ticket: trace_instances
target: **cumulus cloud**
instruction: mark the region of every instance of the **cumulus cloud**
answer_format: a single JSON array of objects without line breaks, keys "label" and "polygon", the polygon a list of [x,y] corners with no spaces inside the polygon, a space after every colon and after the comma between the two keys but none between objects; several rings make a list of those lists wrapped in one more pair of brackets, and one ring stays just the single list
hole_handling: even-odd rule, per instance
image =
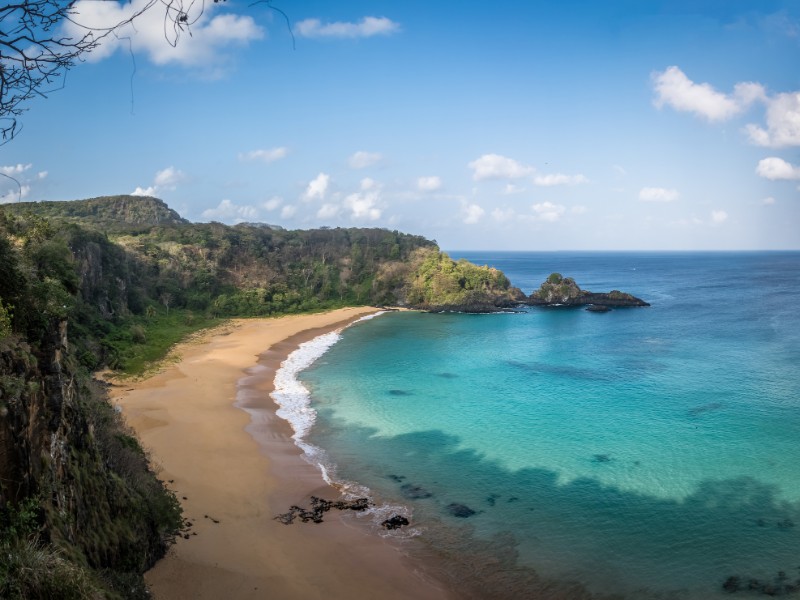
[{"label": "cumulus cloud", "polygon": [[421,177],[417,179],[417,186],[418,190],[427,192],[436,191],[442,188],[442,181],[440,177],[436,176],[427,176],[425,177]]},{"label": "cumulus cloud", "polygon": [[260,161],[266,163],[270,163],[285,158],[288,153],[288,149],[285,147],[276,147],[278,148],[266,149],[259,149],[244,153],[240,153],[238,157],[240,161]]},{"label": "cumulus cloud", "polygon": [[156,188],[153,186],[151,186],[144,188],[138,185],[132,193],[131,191],[131,195],[135,196],[150,197],[154,197],[156,193]]},{"label": "cumulus cloud", "polygon": [[800,179],[800,167],[797,167],[778,157],[769,157],[759,161],[755,172],[762,177],[771,180],[796,180]]},{"label": "cumulus cloud", "polygon": [[587,183],[588,179],[583,175],[566,175],[558,173],[560,174],[552,174],[537,176],[534,179],[534,183],[539,186],[543,186],[547,187],[561,185],[569,185],[569,186]]},{"label": "cumulus cloud", "polygon": [[717,225],[721,224],[728,219],[728,215],[726,211],[722,210],[713,210],[711,213],[712,224]]},{"label": "cumulus cloud", "polygon": [[354,169],[362,169],[373,165],[381,161],[383,157],[380,153],[372,153],[364,151],[358,151],[348,158],[348,162],[349,166]]},{"label": "cumulus cloud", "polygon": [[524,177],[533,173],[533,167],[523,165],[513,159],[492,153],[483,155],[479,158],[469,163],[468,167],[473,170],[473,179],[477,181],[487,179],[512,179]]},{"label": "cumulus cloud", "polygon": [[316,199],[324,200],[326,194],[329,186],[330,176],[324,173],[319,173],[316,178],[315,178],[309,183],[303,196],[304,200],[309,201]]},{"label": "cumulus cloud", "polygon": [[185,180],[186,176],[183,172],[171,166],[157,172],[154,179],[154,184],[157,188],[174,190],[177,184]]},{"label": "cumulus cloud", "polygon": [[546,202],[535,204],[531,207],[538,221],[539,220],[549,222],[557,222],[565,212],[566,208],[562,205],[558,205],[548,201]]},{"label": "cumulus cloud", "polygon": [[22,185],[19,187],[8,191],[0,195],[0,204],[7,204],[24,200],[29,196],[31,189],[30,185]]},{"label": "cumulus cloud", "polygon": [[274,196],[262,204],[263,208],[270,212],[275,210],[282,205],[284,199],[278,196]]},{"label": "cumulus cloud", "polygon": [[308,38],[364,38],[382,35],[390,35],[400,31],[400,25],[386,17],[378,17],[366,16],[356,23],[352,22],[337,22],[325,23],[315,18],[306,19],[297,23],[294,29],[296,35]]},{"label": "cumulus cloud", "polygon": [[499,223],[504,223],[512,220],[516,218],[516,211],[512,208],[494,208],[491,213],[492,218]]},{"label": "cumulus cloud", "polygon": [[27,171],[33,167],[32,163],[30,163],[25,165],[21,164],[12,165],[4,166],[0,166],[0,173],[9,177],[13,177],[21,174]]},{"label": "cumulus cloud", "polygon": [[223,199],[216,208],[205,209],[201,214],[203,218],[217,221],[239,223],[247,221],[254,221],[258,219],[259,214],[257,209],[250,205],[238,205],[228,199]]},{"label": "cumulus cloud", "polygon": [[654,202],[670,202],[676,200],[679,196],[679,192],[674,189],[670,189],[654,187],[643,187],[639,193],[639,199],[643,201]]},{"label": "cumulus cloud", "polygon": [[284,205],[281,210],[281,218],[286,219],[293,217],[296,213],[297,207],[293,205]]},{"label": "cumulus cloud", "polygon": [[316,216],[321,219],[325,219],[325,220],[333,218],[339,214],[340,208],[338,205],[330,203],[324,203],[317,212]]},{"label": "cumulus cloud", "polygon": [[503,187],[502,193],[506,195],[512,195],[521,193],[526,191],[524,187],[517,186],[512,183],[508,183]]},{"label": "cumulus cloud", "polygon": [[485,213],[484,209],[478,205],[473,203],[471,204],[464,202],[461,209],[463,224],[475,224],[479,222],[481,218]]},{"label": "cumulus cloud", "polygon": [[729,119],[741,113],[755,101],[767,99],[764,89],[759,83],[745,82],[736,84],[732,94],[725,94],[716,90],[707,83],[696,83],[691,80],[676,66],[670,66],[665,71],[654,73],[652,77],[656,94],[655,104],[659,109],[666,105],[678,111],[689,112],[704,117],[710,121],[721,121]]},{"label": "cumulus cloud", "polygon": [[8,165],[0,166],[0,174],[6,177],[0,177],[0,204],[5,204],[13,202],[21,201],[28,197],[32,189],[32,184],[47,178],[47,171],[42,171],[35,174],[30,172],[33,166],[33,163],[23,164],[19,163],[15,165]]},{"label": "cumulus cloud", "polygon": [[90,61],[98,61],[109,57],[119,49],[145,55],[156,65],[175,64],[207,69],[224,62],[228,57],[224,50],[230,46],[243,45],[264,36],[264,32],[251,17],[231,14],[213,14],[220,10],[221,3],[202,3],[185,7],[190,25],[181,31],[170,27],[165,28],[166,11],[175,10],[173,5],[152,4],[151,0],[133,0],[127,4],[111,1],[79,0],[74,6],[74,17],[64,25],[65,35],[72,37],[82,37],[88,29],[99,31],[114,27],[142,11],[132,23],[116,30],[116,35],[109,35],[100,40],[99,45],[86,58]]},{"label": "cumulus cloud", "polygon": [[161,192],[166,191],[172,191],[176,189],[178,184],[186,180],[187,177],[185,173],[171,166],[156,172],[152,185],[147,187],[138,186],[130,195],[139,196],[155,196]]},{"label": "cumulus cloud", "polygon": [[361,181],[361,191],[346,196],[343,203],[345,208],[349,210],[351,218],[355,220],[364,220],[375,221],[381,217],[382,212],[378,205],[381,198],[381,185],[369,178],[366,178]]},{"label": "cumulus cloud", "polygon": [[751,141],[757,145],[777,148],[800,145],[800,92],[778,94],[767,101],[766,122],[766,129],[753,124],[747,124],[746,130]]}]

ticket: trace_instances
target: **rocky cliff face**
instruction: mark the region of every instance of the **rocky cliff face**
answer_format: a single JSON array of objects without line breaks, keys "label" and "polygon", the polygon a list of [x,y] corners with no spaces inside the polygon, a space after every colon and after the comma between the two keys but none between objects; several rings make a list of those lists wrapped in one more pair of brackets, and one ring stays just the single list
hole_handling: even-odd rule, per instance
[{"label": "rocky cliff face", "polygon": [[[149,471],[145,455],[103,396],[78,372],[68,344],[67,321],[53,321],[46,336],[34,347],[12,336],[0,341],[0,545],[14,566],[19,549],[32,542],[85,570],[88,589],[113,594],[116,584],[144,591],[140,575],[162,556],[181,524],[179,503]],[[32,580],[32,574],[9,572],[0,567],[0,597],[23,597],[40,592],[19,590],[19,578]],[[34,507],[35,518],[30,531],[6,530],[20,506]]]}]

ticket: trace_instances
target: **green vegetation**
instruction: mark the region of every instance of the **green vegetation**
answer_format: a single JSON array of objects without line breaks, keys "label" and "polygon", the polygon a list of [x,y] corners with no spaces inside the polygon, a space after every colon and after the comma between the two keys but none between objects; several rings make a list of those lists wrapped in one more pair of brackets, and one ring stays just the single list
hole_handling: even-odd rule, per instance
[{"label": "green vegetation", "polygon": [[415,254],[411,262],[407,300],[409,304],[435,308],[439,310],[463,310],[478,312],[504,306],[510,306],[524,298],[521,291],[511,287],[509,280],[502,272],[487,266],[477,266],[463,259],[454,262],[447,254],[433,249],[420,249]]},{"label": "green vegetation", "polygon": [[190,224],[157,199],[122,196],[79,201],[6,205],[0,211],[0,557],[0,598],[147,598],[141,574],[161,556],[183,526],[180,504],[149,469],[147,454],[107,401],[106,394],[90,373],[105,367],[132,374],[142,373],[182,337],[231,317],[267,316],[322,310],[346,305],[397,304],[439,310],[493,311],[523,297],[499,270],[454,261],[424,238],[381,229],[328,229],[293,231],[262,225]]}]

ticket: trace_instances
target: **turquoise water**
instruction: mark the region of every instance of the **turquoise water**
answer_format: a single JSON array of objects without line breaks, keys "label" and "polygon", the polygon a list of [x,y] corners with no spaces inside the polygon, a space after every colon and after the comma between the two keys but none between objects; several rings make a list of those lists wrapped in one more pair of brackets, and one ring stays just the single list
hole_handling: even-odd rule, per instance
[{"label": "turquoise water", "polygon": [[730,575],[784,587],[800,578],[800,318],[800,253],[680,254],[461,253],[470,260],[503,269],[514,284],[529,292],[554,270],[575,278],[584,288],[599,292],[619,288],[652,302],[652,307],[598,314],[579,309],[529,309],[520,313],[487,315],[390,313],[353,326],[300,377],[309,390],[316,419],[305,440],[325,452],[318,457],[335,479],[366,486],[377,503],[411,514],[413,527],[396,535],[417,535],[417,545],[468,597],[575,598],[612,595],[628,598],[726,598],[721,585]]}]

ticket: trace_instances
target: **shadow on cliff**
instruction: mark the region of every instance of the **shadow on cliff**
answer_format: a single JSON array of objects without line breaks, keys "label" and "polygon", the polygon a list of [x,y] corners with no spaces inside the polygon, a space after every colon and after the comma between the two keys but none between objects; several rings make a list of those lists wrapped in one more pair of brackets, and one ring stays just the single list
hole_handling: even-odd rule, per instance
[{"label": "shadow on cliff", "polygon": [[[560,599],[565,598],[707,598],[727,595],[721,586],[731,575],[752,581],[800,586],[800,562],[790,549],[800,548],[800,504],[779,500],[778,490],[751,477],[703,481],[688,497],[678,500],[633,492],[602,484],[599,475],[611,458],[604,455],[586,456],[598,473],[598,477],[562,482],[555,471],[539,468],[512,469],[460,445],[459,438],[435,430],[385,437],[368,428],[343,423],[326,416],[325,434],[312,441],[326,447],[326,436],[335,436],[337,449],[347,439],[347,456],[339,456],[341,476],[371,485],[392,499],[413,506],[416,520],[428,533],[422,538],[430,557],[445,561],[438,574],[450,580],[467,597]],[[543,556],[548,570],[561,560],[559,581],[541,576],[518,563],[520,553],[535,564]],[[480,540],[471,533],[485,528],[503,532]],[[588,582],[590,588],[614,595],[591,595],[583,585]]]}]

